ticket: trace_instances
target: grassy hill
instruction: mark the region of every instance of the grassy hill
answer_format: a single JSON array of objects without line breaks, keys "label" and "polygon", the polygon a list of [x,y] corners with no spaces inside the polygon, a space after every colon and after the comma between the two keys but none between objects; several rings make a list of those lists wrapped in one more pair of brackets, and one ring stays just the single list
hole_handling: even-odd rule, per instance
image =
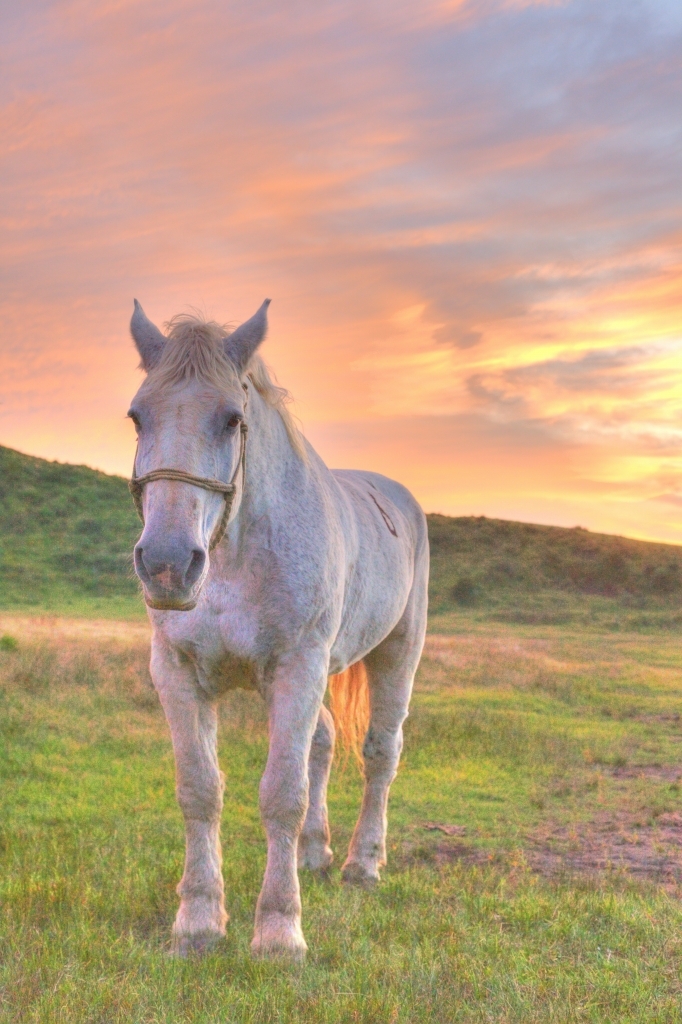
[{"label": "grassy hill", "polygon": [[75,613],[143,613],[137,585],[131,569],[131,554],[140,526],[124,479],[98,472],[86,467],[50,462],[0,446],[0,608],[69,610]]},{"label": "grassy hill", "polygon": [[430,604],[431,616],[439,616],[457,611],[480,618],[527,624],[595,624],[608,628],[682,628],[682,546],[654,543],[589,532],[582,528],[568,529],[476,517],[428,516],[432,563]]},{"label": "grassy hill", "polygon": [[[541,526],[476,517],[429,516],[432,561],[431,612],[441,624],[463,617],[532,624],[595,623],[608,628],[682,628],[682,547],[590,533],[586,530]],[[0,446],[0,607],[7,609],[42,609],[84,614],[138,615],[144,612],[131,566],[131,552],[140,528],[124,479],[83,467],[45,461]]]}]

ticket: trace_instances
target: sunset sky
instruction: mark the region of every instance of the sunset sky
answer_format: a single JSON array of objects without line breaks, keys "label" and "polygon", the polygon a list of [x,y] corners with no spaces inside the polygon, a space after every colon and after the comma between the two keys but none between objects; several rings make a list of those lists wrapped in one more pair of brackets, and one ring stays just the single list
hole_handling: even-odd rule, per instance
[{"label": "sunset sky", "polygon": [[2,247],[0,443],[29,453],[129,475],[135,443],[125,414],[140,377],[127,329],[135,296],[159,325],[190,305],[221,321],[239,323],[271,296],[270,333],[262,354],[293,394],[304,431],[330,465],[372,468],[405,481],[429,511],[495,516],[682,542],[682,5],[679,0],[342,0],[67,0],[4,5],[0,47]]}]

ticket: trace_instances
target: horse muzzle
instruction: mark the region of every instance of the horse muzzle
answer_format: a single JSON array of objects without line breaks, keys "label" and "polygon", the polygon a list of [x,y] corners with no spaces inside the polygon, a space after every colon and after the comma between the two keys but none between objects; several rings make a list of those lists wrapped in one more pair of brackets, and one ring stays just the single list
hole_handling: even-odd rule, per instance
[{"label": "horse muzzle", "polygon": [[159,610],[189,611],[195,608],[208,566],[208,554],[204,549],[167,538],[162,545],[145,541],[144,534],[134,551],[135,570],[143,585],[145,601],[149,607]]}]

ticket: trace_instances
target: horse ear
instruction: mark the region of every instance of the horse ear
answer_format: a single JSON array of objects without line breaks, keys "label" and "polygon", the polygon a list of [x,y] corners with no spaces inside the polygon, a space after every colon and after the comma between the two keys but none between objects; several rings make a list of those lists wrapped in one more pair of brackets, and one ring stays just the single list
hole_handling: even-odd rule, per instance
[{"label": "horse ear", "polygon": [[263,340],[267,331],[267,312],[271,299],[266,299],[256,313],[248,320],[242,324],[230,335],[225,340],[225,351],[228,358],[236,367],[240,375],[244,372],[256,350]]},{"label": "horse ear", "polygon": [[135,298],[134,303],[134,310],[130,324],[131,334],[141,358],[141,368],[148,372],[159,361],[166,339],[159,329],[147,318],[139,302]]}]

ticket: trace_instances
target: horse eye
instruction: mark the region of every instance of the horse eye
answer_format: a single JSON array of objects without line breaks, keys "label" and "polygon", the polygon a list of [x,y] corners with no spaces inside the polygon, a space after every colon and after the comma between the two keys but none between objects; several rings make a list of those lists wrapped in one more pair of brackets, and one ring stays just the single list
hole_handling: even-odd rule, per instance
[{"label": "horse eye", "polygon": [[131,411],[126,415],[133,421],[136,431],[140,432],[139,431],[141,426],[139,418],[135,412]]},{"label": "horse eye", "polygon": [[239,414],[235,414],[226,421],[226,428],[230,430],[234,430],[241,422],[242,418]]}]

